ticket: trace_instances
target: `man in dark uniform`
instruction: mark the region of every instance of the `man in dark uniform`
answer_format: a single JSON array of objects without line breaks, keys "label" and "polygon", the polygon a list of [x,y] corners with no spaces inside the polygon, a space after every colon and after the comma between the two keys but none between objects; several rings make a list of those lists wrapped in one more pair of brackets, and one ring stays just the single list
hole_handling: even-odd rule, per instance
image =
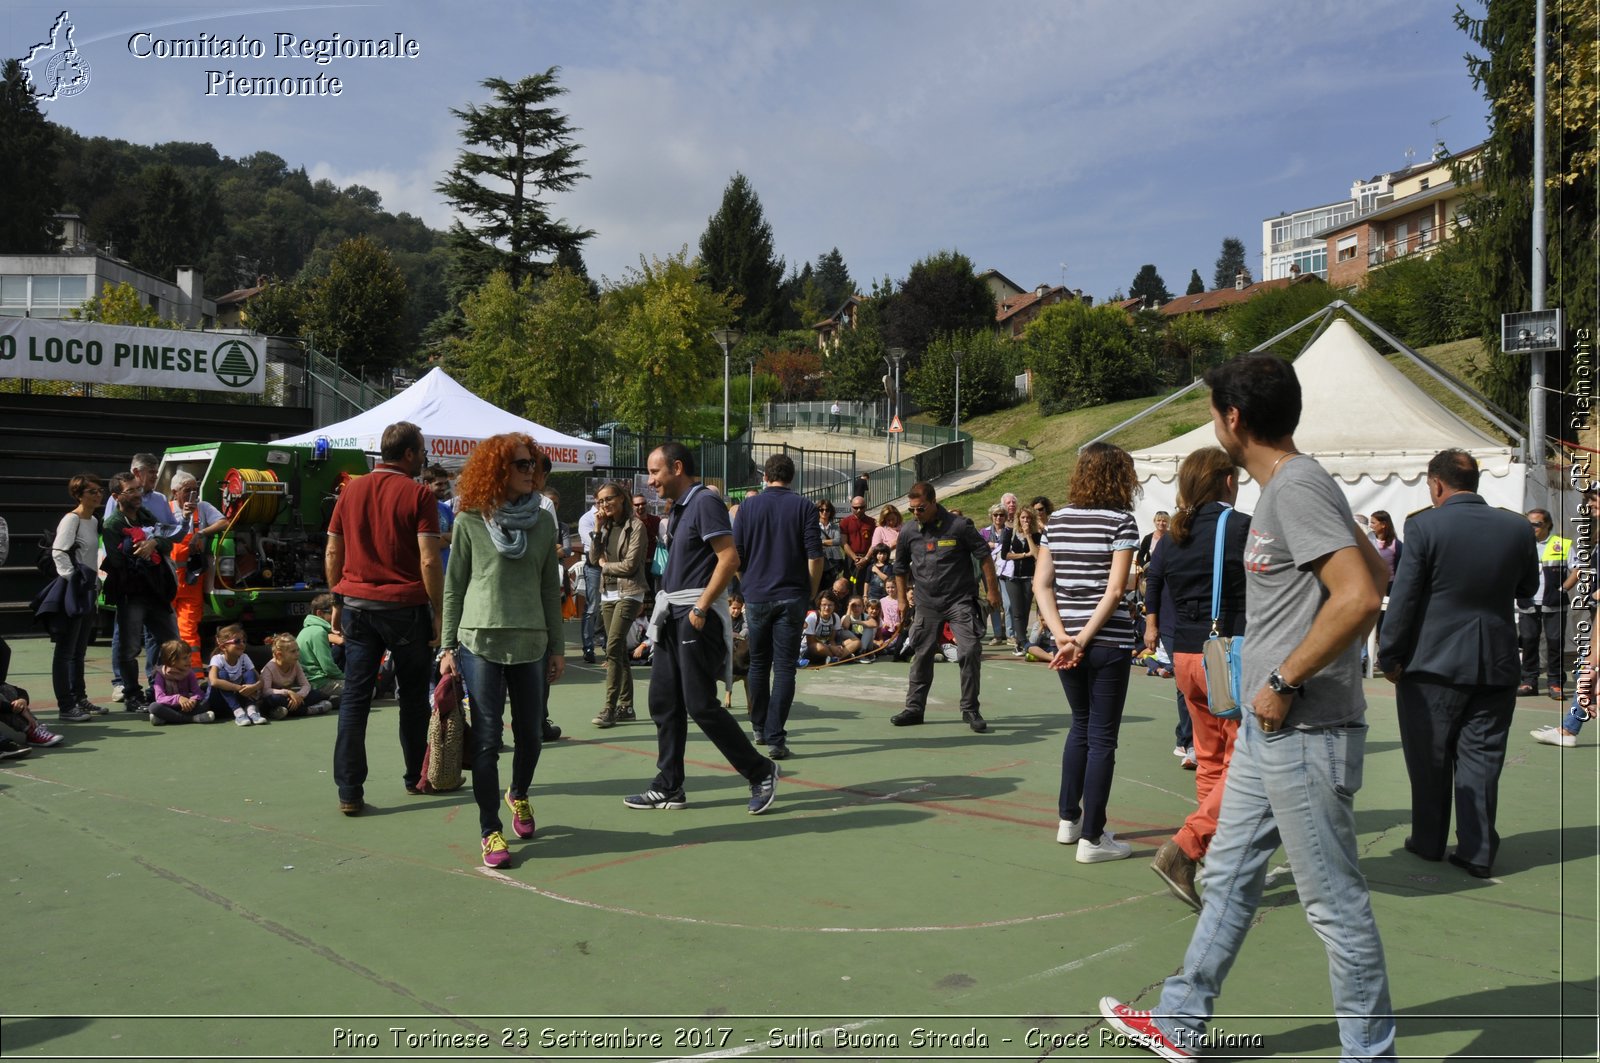
[{"label": "man in dark uniform", "polygon": [[1540,577],[1535,536],[1524,517],[1488,506],[1477,492],[1479,469],[1471,454],[1454,449],[1441,452],[1430,462],[1426,478],[1434,507],[1411,515],[1406,522],[1406,546],[1397,568],[1378,651],[1379,667],[1396,686],[1401,740],[1412,791],[1413,830],[1404,847],[1420,858],[1436,862],[1446,855],[1452,798],[1456,805],[1456,848],[1448,860],[1477,877],[1489,877],[1499,840],[1494,828],[1498,785],[1514,710],[1519,672],[1518,633],[1512,618],[1514,599],[1530,596]]},{"label": "man in dark uniform", "polygon": [[934,485],[920,481],[910,488],[908,508],[913,520],[903,526],[896,549],[895,573],[896,595],[902,616],[907,615],[907,584],[915,586],[917,609],[907,638],[912,657],[906,707],[890,720],[896,726],[922,724],[942,627],[947,622],[956,638],[960,676],[960,702],[962,718],[974,732],[985,733],[988,725],[980,713],[979,694],[982,647],[974,562],[981,564],[988,603],[998,609],[1001,600],[990,549],[969,519],[953,515],[937,503]]},{"label": "man in dark uniform", "polygon": [[658,731],[658,772],[649,790],[624,798],[627,807],[637,809],[683,809],[687,803],[683,787],[687,721],[691,716],[727,760],[750,784],[749,814],[761,814],[772,804],[779,773],[777,764],[756,751],[748,734],[724,707],[716,689],[718,680],[730,677],[731,627],[725,591],[740,564],[723,499],[693,480],[693,457],[680,442],[667,442],[649,454],[647,465],[651,486],[672,505],[667,518],[668,557],[651,619],[654,638],[648,705]]}]

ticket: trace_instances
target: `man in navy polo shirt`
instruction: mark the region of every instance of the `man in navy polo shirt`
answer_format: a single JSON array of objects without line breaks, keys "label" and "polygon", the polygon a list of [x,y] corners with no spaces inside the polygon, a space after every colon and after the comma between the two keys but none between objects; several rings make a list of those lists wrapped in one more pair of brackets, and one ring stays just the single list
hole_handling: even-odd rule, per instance
[{"label": "man in navy polo shirt", "polygon": [[651,621],[654,637],[649,694],[649,709],[658,731],[658,772],[649,790],[625,798],[626,806],[637,809],[683,809],[687,803],[683,787],[687,722],[691,716],[727,760],[750,784],[749,814],[761,814],[772,804],[779,773],[777,764],[757,752],[747,734],[723,706],[716,687],[718,679],[730,677],[731,631],[725,590],[740,566],[727,513],[721,498],[693,480],[693,457],[680,442],[667,442],[650,453],[647,466],[651,486],[671,504],[666,535],[668,557]]},{"label": "man in navy polo shirt", "polygon": [[801,631],[809,601],[815,599],[823,568],[820,530],[812,503],[788,488],[796,473],[793,459],[784,452],[769,457],[763,470],[767,489],[743,502],[734,529],[734,543],[739,559],[750,655],[747,683],[749,709],[757,741],[767,744],[769,757],[774,761],[788,758],[786,723],[792,706]]}]

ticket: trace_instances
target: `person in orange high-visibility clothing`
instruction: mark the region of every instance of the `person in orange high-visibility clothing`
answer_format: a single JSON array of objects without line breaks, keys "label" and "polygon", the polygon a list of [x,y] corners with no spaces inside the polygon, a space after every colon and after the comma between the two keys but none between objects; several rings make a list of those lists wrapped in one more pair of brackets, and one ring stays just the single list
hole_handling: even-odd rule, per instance
[{"label": "person in orange high-visibility clothing", "polygon": [[205,666],[201,651],[200,627],[203,610],[204,585],[210,557],[205,549],[205,539],[226,527],[226,518],[215,507],[199,498],[199,483],[191,473],[180,471],[174,475],[170,488],[174,518],[183,524],[184,530],[174,544],[171,557],[176,570],[178,588],[173,603],[180,638],[191,647],[191,666],[198,671]]}]

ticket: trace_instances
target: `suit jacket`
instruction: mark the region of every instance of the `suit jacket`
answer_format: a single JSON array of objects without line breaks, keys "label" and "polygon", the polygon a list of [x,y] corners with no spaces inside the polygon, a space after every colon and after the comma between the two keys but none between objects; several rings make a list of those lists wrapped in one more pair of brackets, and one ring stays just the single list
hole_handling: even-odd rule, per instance
[{"label": "suit jacket", "polygon": [[1538,556],[1532,529],[1524,516],[1488,506],[1479,494],[1462,493],[1450,496],[1441,506],[1411,515],[1405,523],[1406,547],[1398,564],[1377,652],[1380,667],[1385,671],[1403,667],[1406,677],[1488,687],[1516,686],[1521,676],[1514,600],[1531,594],[1538,581]]}]

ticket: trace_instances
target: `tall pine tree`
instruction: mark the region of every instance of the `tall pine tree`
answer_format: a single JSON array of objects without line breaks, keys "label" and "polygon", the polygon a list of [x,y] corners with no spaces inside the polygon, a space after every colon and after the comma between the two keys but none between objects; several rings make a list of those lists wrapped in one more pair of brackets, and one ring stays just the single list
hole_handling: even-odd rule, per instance
[{"label": "tall pine tree", "polygon": [[835,247],[817,258],[815,273],[820,295],[829,314],[837,310],[855,293],[855,286],[839,248]]},{"label": "tall pine tree", "polygon": [[1221,253],[1215,264],[1213,283],[1213,289],[1233,288],[1238,273],[1242,270],[1247,272],[1245,247],[1242,241],[1235,237],[1226,237],[1222,242]]},{"label": "tall pine tree", "polygon": [[743,173],[736,173],[725,189],[719,210],[710,217],[699,242],[700,260],[704,277],[716,291],[729,291],[743,298],[736,317],[740,327],[747,333],[764,334],[777,331],[784,324],[780,296],[784,270],[784,259],[774,257],[771,225],[766,221],[759,198]]},{"label": "tall pine tree", "polygon": [[1201,294],[1205,292],[1205,288],[1204,283],[1197,269],[1192,269],[1190,279],[1185,294],[1190,295]]},{"label": "tall pine tree", "polygon": [[1154,264],[1146,263],[1140,269],[1129,289],[1129,296],[1144,298],[1149,306],[1162,306],[1172,298]]},{"label": "tall pine tree", "polygon": [[552,216],[553,195],[570,190],[585,175],[573,136],[577,131],[552,102],[567,91],[557,83],[557,66],[512,83],[495,77],[480,83],[493,94],[493,103],[450,110],[462,123],[462,138],[467,146],[436,189],[472,223],[454,222],[449,239],[454,255],[452,290],[457,299],[480,286],[494,270],[506,271],[514,289],[524,277],[542,278],[558,253],[577,249],[594,233]]},{"label": "tall pine tree", "polygon": [[58,229],[53,215],[61,208],[62,196],[54,174],[59,150],[55,129],[43,116],[16,59],[5,60],[0,93],[0,158],[0,187],[5,189],[5,207],[0,212],[0,253],[41,253],[55,250]]}]

